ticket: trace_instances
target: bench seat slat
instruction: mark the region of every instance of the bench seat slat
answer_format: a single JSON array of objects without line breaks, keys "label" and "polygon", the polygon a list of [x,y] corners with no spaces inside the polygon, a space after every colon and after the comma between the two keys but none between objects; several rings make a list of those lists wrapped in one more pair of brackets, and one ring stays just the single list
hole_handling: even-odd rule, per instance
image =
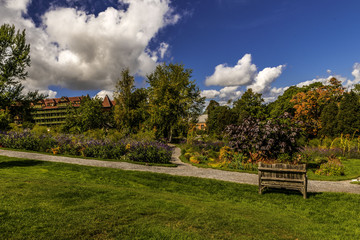
[{"label": "bench seat slat", "polygon": [[302,179],[298,179],[282,178],[266,177],[261,177],[262,180],[280,181],[283,182],[298,182],[302,183],[306,180]]}]

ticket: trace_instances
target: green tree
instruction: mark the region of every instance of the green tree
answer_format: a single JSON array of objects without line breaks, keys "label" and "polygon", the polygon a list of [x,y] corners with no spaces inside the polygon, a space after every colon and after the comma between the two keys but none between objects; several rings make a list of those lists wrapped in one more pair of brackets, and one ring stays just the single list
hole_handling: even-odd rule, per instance
[{"label": "green tree", "polygon": [[121,76],[116,85],[116,90],[114,94],[116,103],[115,107],[114,116],[115,121],[118,129],[122,130],[128,133],[135,132],[140,129],[142,123],[143,123],[147,120],[149,116],[148,109],[148,91],[143,88],[135,89],[134,84],[134,77],[129,74],[129,69],[124,69],[121,74]]},{"label": "green tree", "polygon": [[144,127],[144,123],[148,120],[149,116],[148,101],[148,92],[146,89],[142,88],[138,88],[133,91],[130,96],[129,114],[130,122],[129,126],[132,131],[135,132],[139,130]]},{"label": "green tree", "polygon": [[265,118],[265,106],[263,105],[264,99],[262,98],[262,94],[253,92],[251,88],[249,88],[238,100],[234,102],[234,106],[233,109],[238,115],[238,122],[240,123],[245,119],[249,117],[253,117],[256,118],[261,119]]},{"label": "green tree", "polygon": [[184,123],[195,122],[203,109],[205,98],[201,97],[199,88],[196,85],[194,81],[190,80],[192,71],[189,69],[185,69],[183,65],[175,64],[165,64],[157,66],[154,72],[147,76],[149,85],[149,107],[151,124],[156,130],[156,138],[165,138],[171,141],[173,136],[174,130]]},{"label": "green tree", "polygon": [[10,115],[7,110],[0,109],[0,130],[7,130],[9,127],[10,119]]},{"label": "green tree", "polygon": [[93,98],[92,100],[89,96],[85,96],[87,97],[82,98],[81,102],[80,107],[76,108],[69,106],[66,121],[64,127],[64,131],[77,132],[84,132],[92,129],[96,129],[105,127],[110,118],[108,116],[109,113],[104,112],[102,105],[102,100],[98,98]]},{"label": "green tree", "polygon": [[30,116],[30,104],[46,97],[45,95],[40,94],[36,91],[23,94],[24,87],[21,82],[21,81],[25,80],[28,75],[26,68],[30,66],[30,45],[26,43],[26,37],[25,30],[21,31],[16,31],[14,25],[10,26],[9,24],[3,24],[0,28],[0,109],[9,109],[12,116],[21,115],[24,120],[29,120]]},{"label": "green tree", "polygon": [[323,108],[329,103],[332,102],[338,103],[341,99],[344,92],[344,88],[342,86],[340,81],[335,78],[331,78],[329,81],[329,85],[324,85],[320,83],[316,85],[312,84],[307,88],[303,91],[298,93],[290,100],[294,105],[295,112],[294,119],[302,122],[302,126],[310,138],[316,137],[319,132],[321,128],[321,123],[320,119]]},{"label": "green tree", "polygon": [[268,104],[267,107],[267,113],[268,111],[270,117],[272,118],[276,118],[283,115],[286,112],[290,114],[292,116],[294,116],[295,111],[294,107],[294,103],[290,102],[291,99],[298,93],[302,91],[302,88],[296,87],[297,86],[292,86],[285,90],[283,94],[277,98],[274,102]]},{"label": "green tree", "polygon": [[337,135],[338,134],[337,129],[338,125],[337,120],[338,111],[339,111],[338,105],[334,102],[331,102],[325,106],[322,111],[320,119],[321,123],[321,126],[320,135],[324,136],[333,137]]},{"label": "green tree", "polygon": [[214,100],[210,100],[210,101],[206,109],[205,113],[210,114],[212,110],[213,110],[217,107],[221,105],[216,101]]},{"label": "green tree", "polygon": [[220,136],[228,125],[234,124],[236,123],[238,118],[236,113],[233,111],[227,106],[215,106],[208,114],[208,118],[206,124],[206,128],[208,132],[208,133],[213,134]]},{"label": "green tree", "polygon": [[360,107],[359,96],[355,93],[352,91],[348,93],[345,93],[343,98],[340,102],[340,106],[338,115],[337,116],[338,129],[338,133],[349,134],[353,134],[356,130],[360,130]]},{"label": "green tree", "polygon": [[116,90],[114,93],[114,98],[116,102],[114,114],[115,122],[117,126],[118,129],[122,130],[126,129],[130,129],[131,122],[130,109],[131,95],[135,88],[134,85],[134,77],[130,75],[129,70],[127,67],[126,69],[122,70],[121,75],[116,85]]}]

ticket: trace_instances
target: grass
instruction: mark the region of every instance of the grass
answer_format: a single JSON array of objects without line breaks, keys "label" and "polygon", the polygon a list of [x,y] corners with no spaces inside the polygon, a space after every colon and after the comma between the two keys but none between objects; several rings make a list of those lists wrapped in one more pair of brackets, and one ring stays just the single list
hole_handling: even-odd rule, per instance
[{"label": "grass", "polygon": [[287,191],[269,191],[262,195],[258,195],[256,186],[238,184],[206,179],[170,176],[170,175],[73,165],[61,163],[45,162],[0,156],[0,235],[2,239],[359,239],[360,235],[359,213],[360,209],[360,195],[354,194],[326,193],[310,194],[305,201],[300,193]]},{"label": "grass", "polygon": [[87,159],[104,161],[119,162],[126,162],[141,165],[154,166],[173,167],[177,167],[177,165],[172,163],[148,163],[142,162],[132,161],[125,157],[120,159],[110,159],[96,158],[90,157],[80,156],[65,154],[54,154],[47,152],[41,152],[29,150],[21,149],[16,149],[0,147],[0,149],[5,150],[15,151],[20,152],[24,152],[37,153],[54,156],[54,155],[59,156],[69,157],[74,158]]},{"label": "grass", "polygon": [[330,181],[349,180],[354,179],[358,177],[360,177],[360,159],[344,159],[340,161],[342,162],[342,163],[345,167],[345,175],[341,176],[328,176],[316,175],[315,173],[316,169],[311,169],[313,168],[308,169],[307,174],[309,179],[314,180],[325,180]]}]

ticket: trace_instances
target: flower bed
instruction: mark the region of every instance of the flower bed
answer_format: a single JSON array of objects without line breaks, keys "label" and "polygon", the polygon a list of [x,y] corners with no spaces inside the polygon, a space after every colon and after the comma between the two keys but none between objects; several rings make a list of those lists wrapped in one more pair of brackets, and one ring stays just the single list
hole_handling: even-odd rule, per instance
[{"label": "flower bed", "polygon": [[29,132],[19,132],[12,131],[8,132],[4,132],[0,134],[0,146],[7,148],[20,149],[42,152],[46,152],[54,154],[65,154],[77,156],[89,157],[105,159],[115,159],[119,160],[123,158],[127,158],[132,161],[150,163],[169,163],[171,159],[171,148],[164,144],[157,142],[139,142],[131,140],[110,141],[105,139],[99,140],[88,138],[82,135],[59,134],[54,136],[50,134],[43,134],[39,135]]}]

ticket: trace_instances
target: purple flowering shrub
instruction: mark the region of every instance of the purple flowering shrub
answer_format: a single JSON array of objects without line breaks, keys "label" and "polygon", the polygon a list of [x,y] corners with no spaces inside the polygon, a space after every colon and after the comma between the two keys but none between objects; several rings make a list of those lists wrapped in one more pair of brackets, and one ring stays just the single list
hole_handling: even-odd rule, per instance
[{"label": "purple flowering shrub", "polygon": [[170,147],[165,144],[158,142],[138,142],[134,143],[129,143],[128,147],[129,151],[128,155],[129,159],[133,161],[137,161],[149,163],[167,163],[171,160],[171,156],[172,152]]},{"label": "purple flowering shrub", "polygon": [[297,140],[301,134],[301,130],[296,123],[293,122],[287,114],[283,116],[275,119],[271,119],[264,121],[260,121],[259,119],[249,118],[245,119],[240,125],[230,125],[225,129],[225,133],[229,140],[229,146],[237,152],[241,153],[252,159],[274,160],[286,154],[291,157],[287,161],[292,161],[291,156],[300,150],[300,146]]},{"label": "purple flowering shrub", "polygon": [[76,135],[62,134],[54,136],[50,134],[35,134],[27,131],[19,132],[10,131],[0,133],[0,146],[8,148],[29,150],[43,152],[47,152],[55,154],[62,154],[80,156],[107,159],[116,159],[118,160],[124,157],[137,162],[160,163],[170,163],[172,151],[167,145],[156,142],[141,142],[120,140],[118,141],[113,141],[105,139],[100,140],[87,137],[83,135]]}]

